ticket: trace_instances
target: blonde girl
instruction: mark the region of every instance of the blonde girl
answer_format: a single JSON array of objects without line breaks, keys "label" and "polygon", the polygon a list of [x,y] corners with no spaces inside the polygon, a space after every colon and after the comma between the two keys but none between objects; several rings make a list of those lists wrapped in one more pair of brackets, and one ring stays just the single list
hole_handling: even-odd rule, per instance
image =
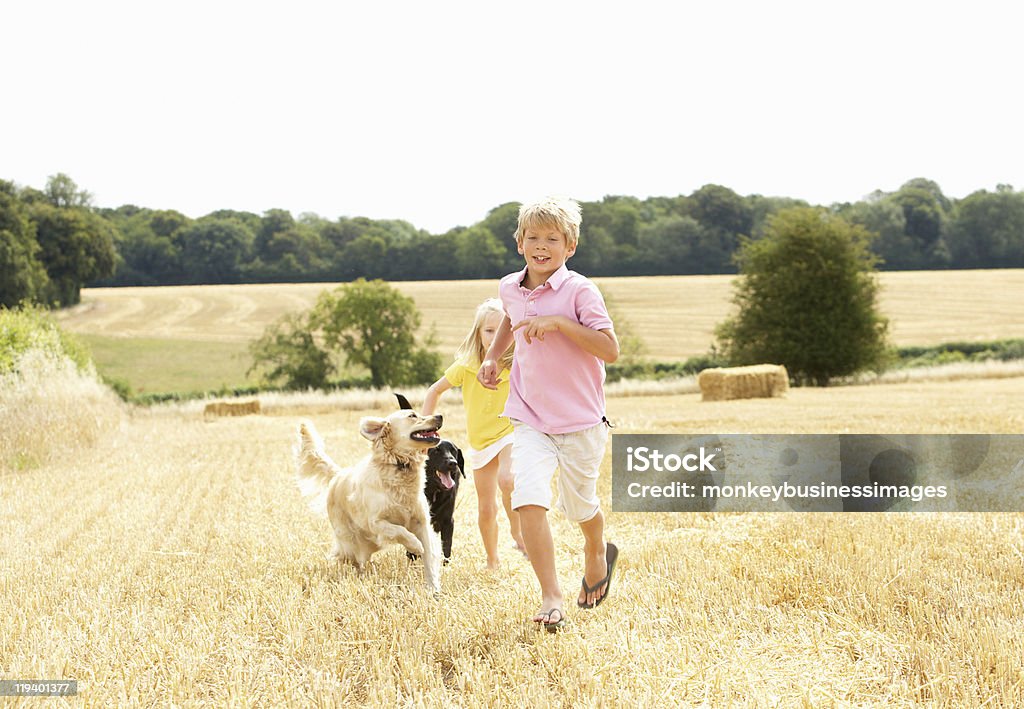
[{"label": "blonde girl", "polygon": [[514,346],[509,347],[498,361],[499,381],[496,391],[483,387],[477,379],[477,372],[504,316],[501,300],[494,298],[485,301],[477,308],[472,329],[458,349],[453,363],[439,380],[430,387],[425,398],[422,411],[424,417],[433,414],[439,398],[448,389],[461,386],[466,417],[474,484],[478,501],[478,524],[486,553],[488,569],[499,568],[497,511],[496,492],[500,489],[502,502],[510,523],[510,529],[516,548],[525,554],[518,513],[511,509],[512,484],[511,463],[512,426],[509,419],[501,416],[509,393],[509,378]]}]

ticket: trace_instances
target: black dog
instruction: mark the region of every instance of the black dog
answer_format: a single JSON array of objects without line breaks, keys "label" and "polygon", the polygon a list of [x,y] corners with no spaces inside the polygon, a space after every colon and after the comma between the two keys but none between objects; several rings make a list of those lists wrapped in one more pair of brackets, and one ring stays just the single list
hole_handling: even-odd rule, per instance
[{"label": "black dog", "polygon": [[[463,452],[450,440],[443,440],[437,445],[430,449],[425,465],[426,473],[424,492],[429,505],[431,524],[433,529],[441,535],[444,564],[448,563],[451,558],[454,523],[454,513],[460,478],[465,477]],[[412,408],[407,399],[400,394],[396,394],[400,407],[407,410]],[[408,551],[407,555],[411,560],[418,557]]]},{"label": "black dog", "polygon": [[425,466],[426,470],[425,495],[428,501],[432,528],[441,535],[444,563],[448,563],[451,556],[454,522],[453,518],[460,477],[465,478],[464,459],[461,450],[450,441],[442,440],[439,444],[430,450]]}]

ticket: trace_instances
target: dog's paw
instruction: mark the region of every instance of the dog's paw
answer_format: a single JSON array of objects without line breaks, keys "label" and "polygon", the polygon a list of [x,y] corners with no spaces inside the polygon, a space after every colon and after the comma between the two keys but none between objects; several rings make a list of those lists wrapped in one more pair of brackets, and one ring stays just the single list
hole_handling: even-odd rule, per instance
[{"label": "dog's paw", "polygon": [[421,555],[425,552],[422,544],[417,538],[412,538],[405,543],[405,545],[408,553],[411,553],[417,556]]},{"label": "dog's paw", "polygon": [[442,562],[444,566],[445,566],[449,565],[450,561],[450,557],[445,557]]}]

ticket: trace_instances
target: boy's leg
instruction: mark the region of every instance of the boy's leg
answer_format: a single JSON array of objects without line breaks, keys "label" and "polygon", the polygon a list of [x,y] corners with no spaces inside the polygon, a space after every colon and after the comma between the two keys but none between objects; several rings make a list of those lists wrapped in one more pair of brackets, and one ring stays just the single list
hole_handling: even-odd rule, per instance
[{"label": "boy's leg", "polygon": [[528,505],[518,508],[523,536],[528,556],[541,587],[542,603],[539,612],[532,617],[533,622],[548,622],[547,612],[554,608],[562,609],[563,605],[562,595],[558,582],[554,556],[553,540],[545,508],[535,505]]},{"label": "boy's leg", "polygon": [[525,552],[525,545],[523,539],[519,514],[512,507],[511,498],[514,487],[514,480],[511,470],[511,444],[502,449],[498,457],[499,461],[498,474],[498,485],[501,491],[502,503],[505,509],[510,526],[510,532],[518,550]]},{"label": "boy's leg", "polygon": [[[557,447],[551,438],[525,424],[514,422],[515,430],[512,451],[512,466],[514,477],[514,487],[512,495],[512,506],[518,514],[527,554],[541,587],[542,599],[540,610],[531,618],[535,622],[556,622],[564,617],[563,600],[557,577],[552,536],[546,513],[551,503],[551,481],[557,466]],[[552,609],[557,609],[562,615],[551,616]]]},{"label": "boy's leg", "polygon": [[604,519],[597,493],[597,486],[600,468],[605,454],[608,436],[607,429],[603,423],[582,431],[564,435],[558,458],[560,470],[558,481],[559,505],[569,520],[578,522],[584,537],[584,571],[583,580],[593,591],[589,594],[581,587],[578,599],[579,604],[591,605],[607,593],[607,585],[600,582],[607,576],[606,544],[604,538]]},{"label": "boy's leg", "polygon": [[487,558],[487,569],[499,569],[497,510],[496,494],[497,490],[497,476],[499,465],[498,456],[481,468],[475,469],[473,477],[478,503],[478,525]]},{"label": "boy's leg", "polygon": [[[606,545],[604,538],[604,522],[603,513],[599,510],[596,515],[589,520],[580,523],[580,528],[584,536],[585,542],[584,552],[585,558],[585,572],[584,579],[588,587],[593,588],[607,575]],[[578,602],[588,605],[592,605],[603,596],[606,590],[606,584],[603,584],[588,595],[581,586]]]}]

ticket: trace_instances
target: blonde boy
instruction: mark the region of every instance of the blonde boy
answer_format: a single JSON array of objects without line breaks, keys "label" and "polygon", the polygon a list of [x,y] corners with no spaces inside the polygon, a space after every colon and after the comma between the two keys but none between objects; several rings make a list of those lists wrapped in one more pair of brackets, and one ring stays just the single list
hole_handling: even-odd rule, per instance
[{"label": "blonde boy", "polygon": [[593,609],[607,597],[618,550],[604,539],[604,521],[595,487],[607,440],[603,385],[605,362],[615,362],[620,350],[603,298],[592,281],[566,268],[565,263],[577,250],[581,212],[575,200],[549,198],[520,207],[516,237],[518,253],[524,256],[526,268],[501,279],[499,291],[505,314],[477,375],[480,383],[491,389],[498,384],[498,357],[515,340],[516,354],[510,374],[510,393],[503,413],[513,421],[512,469],[515,481],[511,506],[518,511],[526,550],[541,587],[542,604],[532,619],[553,633],[564,625],[563,599],[555,568],[553,539],[546,515],[551,503],[550,482],[558,467],[559,507],[570,520],[578,523],[584,537],[584,575],[576,605]]}]

